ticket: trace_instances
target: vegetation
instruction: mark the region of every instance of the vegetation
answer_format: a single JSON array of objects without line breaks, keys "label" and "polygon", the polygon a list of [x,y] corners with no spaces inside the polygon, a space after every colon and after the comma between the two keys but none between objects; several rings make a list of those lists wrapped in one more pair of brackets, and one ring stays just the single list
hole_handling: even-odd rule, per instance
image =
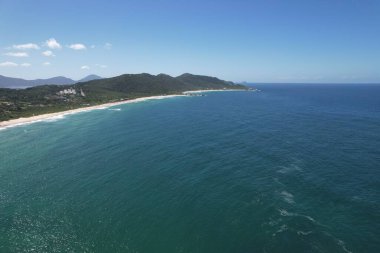
[{"label": "vegetation", "polygon": [[[184,91],[214,89],[246,89],[245,86],[232,83],[213,77],[185,74],[177,77],[173,77],[164,74],[160,74],[156,76],[148,74],[126,74],[117,77],[81,82],[71,85],[47,85],[34,87],[20,90],[0,88],[0,121],[48,113],[61,111],[105,103],[157,95],[178,94]],[[63,91],[71,88],[75,90],[75,94],[69,93],[64,94]]]}]

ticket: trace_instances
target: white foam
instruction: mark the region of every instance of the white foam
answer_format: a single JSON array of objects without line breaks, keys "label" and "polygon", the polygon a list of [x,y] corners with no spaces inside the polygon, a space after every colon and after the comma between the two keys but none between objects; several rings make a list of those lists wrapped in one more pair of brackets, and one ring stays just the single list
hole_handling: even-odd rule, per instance
[{"label": "white foam", "polygon": [[289,212],[287,210],[283,209],[278,209],[278,212],[279,210],[281,216],[286,216],[290,217],[294,216],[295,217],[302,217],[307,219],[313,222],[316,222],[312,217],[305,215]]},{"label": "white foam", "polygon": [[278,209],[278,211],[279,211],[281,216],[295,216],[291,213],[290,213],[287,211],[283,209]]},{"label": "white foam", "polygon": [[276,232],[272,234],[272,236],[276,236],[276,234],[281,233],[287,230],[288,230],[288,229],[287,225],[284,224],[282,225],[281,226]]},{"label": "white foam", "polygon": [[352,251],[348,250],[344,241],[337,239],[337,243],[340,247],[341,245],[341,247],[344,251],[348,253],[352,253]]},{"label": "white foam", "polygon": [[303,170],[298,166],[299,165],[293,164],[292,165],[285,167],[287,166],[282,166],[278,167],[282,169],[276,171],[279,173],[286,174],[292,172],[299,171],[299,172]]},{"label": "white foam", "polygon": [[0,127],[0,131],[15,127],[18,127],[32,124],[40,122],[55,122],[57,121],[65,118],[65,115],[56,115],[58,116],[53,116],[45,118],[37,119],[34,120],[17,123],[10,125],[8,125]]},{"label": "white foam", "polygon": [[65,118],[65,115],[59,115],[55,116],[41,120],[41,121],[48,122],[54,122]]},{"label": "white foam", "polygon": [[276,220],[271,219],[268,223],[268,225],[272,227],[275,226],[283,220],[280,218]]},{"label": "white foam", "polygon": [[239,89],[212,89],[208,90],[200,90],[186,91],[182,93],[185,94],[193,94],[197,93],[212,92],[230,91],[245,91],[247,90]]},{"label": "white foam", "polygon": [[280,193],[284,201],[290,204],[294,204],[295,203],[293,194],[290,193],[286,191],[283,191]]},{"label": "white foam", "polygon": [[306,236],[312,233],[312,231],[306,231],[308,232],[301,231],[297,231],[297,234],[300,235]]}]

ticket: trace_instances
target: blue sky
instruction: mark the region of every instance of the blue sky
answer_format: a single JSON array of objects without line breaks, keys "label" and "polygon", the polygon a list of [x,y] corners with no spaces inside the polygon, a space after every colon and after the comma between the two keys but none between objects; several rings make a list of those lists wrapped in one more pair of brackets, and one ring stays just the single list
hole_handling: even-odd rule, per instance
[{"label": "blue sky", "polygon": [[127,1],[48,1],[36,0],[30,1],[0,0],[0,75],[30,79],[37,78],[44,78],[61,75],[77,79],[92,73],[107,77],[128,73],[164,73],[176,75],[186,72],[216,76],[225,79],[235,81],[266,82],[336,82],[340,83],[371,82],[380,82],[380,0],[302,0],[222,1],[145,0]]}]

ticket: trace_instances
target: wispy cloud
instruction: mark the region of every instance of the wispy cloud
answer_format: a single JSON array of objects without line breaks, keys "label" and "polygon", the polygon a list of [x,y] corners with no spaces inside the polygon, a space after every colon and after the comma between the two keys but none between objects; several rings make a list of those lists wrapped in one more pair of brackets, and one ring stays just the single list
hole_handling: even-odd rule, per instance
[{"label": "wispy cloud", "polygon": [[0,63],[0,67],[15,67],[19,65],[17,63],[6,61],[8,62],[4,62]]},{"label": "wispy cloud", "polygon": [[90,67],[86,65],[84,65],[80,67],[82,68],[80,69],[86,70],[90,69]]},{"label": "wispy cloud", "polygon": [[70,48],[74,50],[85,50],[87,49],[85,45],[80,43],[76,43],[78,44],[72,44],[68,46]]},{"label": "wispy cloud", "polygon": [[43,64],[44,66],[48,66],[52,64],[49,62],[44,62]]},{"label": "wispy cloud", "polygon": [[107,68],[107,65],[101,64],[95,64],[95,66],[102,68]]},{"label": "wispy cloud", "polygon": [[95,45],[91,45],[90,48],[93,49],[97,47]]},{"label": "wispy cloud", "polygon": [[20,65],[20,66],[25,67],[29,67],[32,65],[29,63],[23,63],[21,64]]},{"label": "wispy cloud", "polygon": [[36,44],[32,43],[25,43],[27,44],[23,44],[13,45],[12,48],[20,50],[26,50],[33,49],[37,50],[41,48]]},{"label": "wispy cloud", "polygon": [[51,49],[60,49],[63,47],[55,40],[57,39],[52,38],[48,39],[45,43],[45,45]]},{"label": "wispy cloud", "polygon": [[9,52],[4,54],[7,56],[16,57],[27,57],[29,56],[27,52]]},{"label": "wispy cloud", "polygon": [[55,56],[52,51],[48,50],[47,50],[43,52],[42,51],[42,55],[46,56],[47,57],[51,57]]},{"label": "wispy cloud", "polygon": [[111,50],[112,48],[112,44],[108,42],[106,44],[105,42],[104,48],[108,50]]}]

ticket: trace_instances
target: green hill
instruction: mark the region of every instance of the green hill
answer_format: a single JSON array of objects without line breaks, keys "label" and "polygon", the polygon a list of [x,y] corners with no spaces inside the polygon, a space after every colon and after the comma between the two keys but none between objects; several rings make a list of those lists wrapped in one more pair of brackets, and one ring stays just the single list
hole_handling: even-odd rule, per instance
[{"label": "green hill", "polygon": [[172,94],[179,94],[185,91],[197,90],[220,89],[247,89],[247,87],[222,80],[214,77],[186,74],[176,77],[172,77],[166,74],[152,75],[144,73],[142,74],[126,74],[115,77],[76,83],[72,85],[47,85],[18,90],[10,89],[0,89],[0,121],[29,116],[66,110],[117,101],[149,96]]},{"label": "green hill", "polygon": [[103,96],[107,95],[108,92],[119,93],[124,97],[137,97],[141,95],[152,95],[173,94],[189,90],[206,89],[243,89],[246,87],[239,85],[235,85],[234,83],[221,80],[217,78],[213,77],[186,74],[176,77],[172,77],[166,74],[152,75],[144,73],[142,74],[127,74],[111,78],[99,80],[95,80],[88,82],[79,84],[77,85],[90,95]]}]

